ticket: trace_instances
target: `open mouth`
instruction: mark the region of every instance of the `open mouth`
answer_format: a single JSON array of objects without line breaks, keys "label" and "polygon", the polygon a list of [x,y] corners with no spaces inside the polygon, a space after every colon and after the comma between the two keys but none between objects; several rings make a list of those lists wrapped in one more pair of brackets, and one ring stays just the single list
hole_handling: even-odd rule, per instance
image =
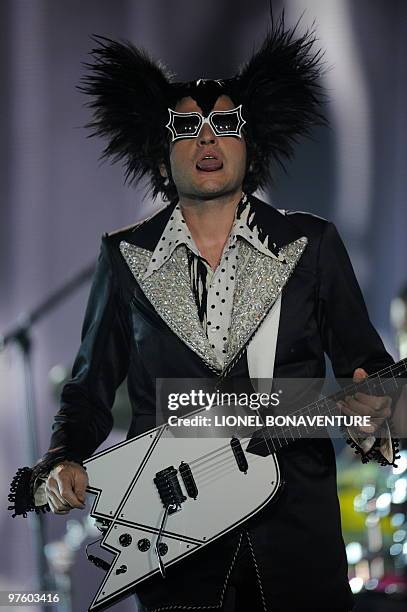
[{"label": "open mouth", "polygon": [[223,168],[223,162],[215,156],[210,154],[208,154],[199,159],[196,164],[196,168],[200,171],[207,172],[212,172],[217,171]]}]

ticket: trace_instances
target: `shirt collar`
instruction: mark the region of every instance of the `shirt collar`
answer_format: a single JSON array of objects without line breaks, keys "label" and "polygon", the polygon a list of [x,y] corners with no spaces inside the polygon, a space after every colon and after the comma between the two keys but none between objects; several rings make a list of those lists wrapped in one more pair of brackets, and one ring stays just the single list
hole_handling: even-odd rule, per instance
[{"label": "shirt collar", "polygon": [[177,204],[174,209],[150,259],[144,278],[148,278],[151,274],[161,268],[171,257],[174,250],[181,245],[185,245],[193,252],[199,256],[199,252],[194,242],[184,218],[179,204]]},{"label": "shirt collar", "polygon": [[[199,251],[191,235],[182,213],[181,207],[177,204],[158,242],[149,262],[146,272],[143,279],[147,278],[152,274],[163,266],[171,257],[175,249],[182,245],[184,245],[196,255],[200,256]],[[277,258],[267,246],[268,242],[268,235],[261,232],[255,222],[255,214],[251,207],[246,194],[245,193],[236,208],[235,218],[227,244],[228,247],[236,243],[238,236],[244,239],[260,252],[272,258]]]}]

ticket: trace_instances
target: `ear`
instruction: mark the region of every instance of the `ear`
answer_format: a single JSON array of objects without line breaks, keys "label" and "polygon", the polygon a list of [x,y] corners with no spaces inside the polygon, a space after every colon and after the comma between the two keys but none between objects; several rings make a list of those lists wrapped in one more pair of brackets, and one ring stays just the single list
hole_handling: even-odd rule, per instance
[{"label": "ear", "polygon": [[166,167],[164,163],[161,163],[159,166],[159,170],[162,177],[164,178],[168,178],[168,173]]}]

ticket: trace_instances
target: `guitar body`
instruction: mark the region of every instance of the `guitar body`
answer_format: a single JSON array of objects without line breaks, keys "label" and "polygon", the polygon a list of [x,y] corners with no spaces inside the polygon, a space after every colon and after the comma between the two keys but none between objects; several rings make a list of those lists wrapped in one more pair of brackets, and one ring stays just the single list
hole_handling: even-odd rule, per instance
[{"label": "guitar body", "polygon": [[190,555],[233,529],[258,512],[276,495],[280,482],[280,472],[275,454],[260,456],[247,450],[249,439],[235,440],[235,451],[228,439],[216,437],[182,438],[171,436],[171,426],[163,425],[130,440],[125,441],[95,455],[84,462],[89,478],[88,491],[96,495],[90,514],[105,526],[101,547],[113,553],[115,557],[90,607],[90,611],[104,609],[131,593],[138,584],[160,571],[165,576],[165,568]]}]

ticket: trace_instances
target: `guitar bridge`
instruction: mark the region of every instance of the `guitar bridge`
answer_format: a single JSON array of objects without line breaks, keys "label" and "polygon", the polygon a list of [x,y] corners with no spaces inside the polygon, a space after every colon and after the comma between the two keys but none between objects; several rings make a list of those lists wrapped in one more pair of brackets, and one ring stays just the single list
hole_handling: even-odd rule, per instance
[{"label": "guitar bridge", "polygon": [[168,508],[168,513],[171,514],[175,512],[180,508],[182,503],[188,499],[183,495],[178,478],[178,471],[172,466],[171,466],[157,473],[154,481],[163,504],[164,508]]}]

